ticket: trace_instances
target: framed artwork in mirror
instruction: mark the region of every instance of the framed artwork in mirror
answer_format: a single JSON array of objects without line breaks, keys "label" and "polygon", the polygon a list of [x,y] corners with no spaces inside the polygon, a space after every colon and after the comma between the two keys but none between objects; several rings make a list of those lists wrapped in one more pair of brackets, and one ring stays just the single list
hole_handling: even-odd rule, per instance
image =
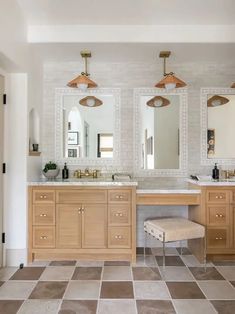
[{"label": "framed artwork in mirror", "polygon": [[72,131],[68,132],[68,145],[79,145],[79,132],[70,132]]}]

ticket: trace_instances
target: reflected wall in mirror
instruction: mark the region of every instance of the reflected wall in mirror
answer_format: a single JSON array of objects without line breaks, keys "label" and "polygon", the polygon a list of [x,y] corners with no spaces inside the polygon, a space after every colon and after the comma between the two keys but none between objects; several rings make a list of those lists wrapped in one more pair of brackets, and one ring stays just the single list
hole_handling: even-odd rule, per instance
[{"label": "reflected wall in mirror", "polygon": [[202,164],[212,164],[216,162],[222,163],[235,164],[235,147],[234,143],[235,125],[234,121],[235,113],[235,93],[234,89],[214,88],[204,88],[201,90],[202,102],[201,106],[202,118],[202,137],[201,158]]},{"label": "reflected wall in mirror", "polygon": [[[135,122],[136,127],[135,136],[135,153],[137,154],[138,158],[136,162],[136,170],[138,171],[151,173],[152,175],[159,174],[168,175],[181,174],[185,173],[187,166],[187,150],[186,146],[187,126],[187,95],[185,90],[169,93],[162,91],[158,92],[154,89],[135,89],[135,105],[136,109]],[[163,100],[162,107],[159,100]],[[157,100],[154,107],[154,99]]]},{"label": "reflected wall in mirror", "polygon": [[[56,145],[57,159],[61,159],[74,163],[80,163],[83,159],[87,166],[90,161],[97,161],[101,159],[112,160],[117,157],[117,152],[119,144],[119,106],[119,89],[112,90],[100,89],[95,89],[83,92],[78,90],[62,89],[56,89],[56,124]],[[95,98],[100,103],[96,106],[92,107],[88,105],[84,104],[83,100],[89,98]]]}]

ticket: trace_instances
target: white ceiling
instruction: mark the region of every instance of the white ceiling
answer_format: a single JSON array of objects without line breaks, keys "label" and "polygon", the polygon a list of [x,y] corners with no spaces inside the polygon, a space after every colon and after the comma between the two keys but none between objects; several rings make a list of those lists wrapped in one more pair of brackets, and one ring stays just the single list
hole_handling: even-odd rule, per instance
[{"label": "white ceiling", "polygon": [[29,25],[48,25],[97,24],[128,25],[126,24],[143,25],[148,25],[175,24],[180,25],[211,24],[220,25],[218,24],[229,25],[235,23],[235,0],[117,0],[39,0],[17,0],[21,6],[24,12]]}]

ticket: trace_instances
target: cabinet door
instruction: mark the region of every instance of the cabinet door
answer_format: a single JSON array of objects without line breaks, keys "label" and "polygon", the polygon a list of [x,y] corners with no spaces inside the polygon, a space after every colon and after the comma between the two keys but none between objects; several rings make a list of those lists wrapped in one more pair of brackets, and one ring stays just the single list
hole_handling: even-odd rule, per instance
[{"label": "cabinet door", "polygon": [[82,209],[82,248],[106,248],[107,246],[107,204],[83,204]]},{"label": "cabinet door", "polygon": [[81,208],[81,204],[65,204],[61,205],[57,205],[56,210],[56,248],[81,248],[81,216],[82,215]]}]

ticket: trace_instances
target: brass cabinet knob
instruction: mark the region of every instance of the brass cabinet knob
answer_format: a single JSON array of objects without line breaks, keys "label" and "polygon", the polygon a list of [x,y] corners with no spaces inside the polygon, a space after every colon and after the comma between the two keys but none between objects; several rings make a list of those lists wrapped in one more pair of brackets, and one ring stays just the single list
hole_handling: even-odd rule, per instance
[{"label": "brass cabinet knob", "polygon": [[223,238],[221,237],[216,237],[215,240],[223,240]]},{"label": "brass cabinet knob", "polygon": [[215,214],[216,218],[223,218],[225,216],[222,214],[216,214],[216,216]]},{"label": "brass cabinet knob", "polygon": [[47,214],[42,214],[44,213],[40,214],[40,217],[47,217]]},{"label": "brass cabinet knob", "polygon": [[118,239],[119,240],[123,238],[123,236],[121,235],[115,235],[115,239]]},{"label": "brass cabinet knob", "polygon": [[47,236],[42,236],[39,238],[43,240],[47,239]]}]

